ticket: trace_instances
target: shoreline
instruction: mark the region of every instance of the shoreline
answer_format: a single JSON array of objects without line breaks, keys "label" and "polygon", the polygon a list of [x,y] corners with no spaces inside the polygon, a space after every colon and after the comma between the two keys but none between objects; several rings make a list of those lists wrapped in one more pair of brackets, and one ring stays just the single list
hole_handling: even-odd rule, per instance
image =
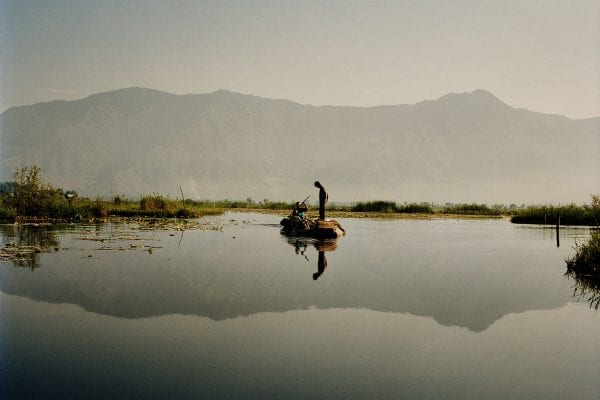
[{"label": "shoreline", "polygon": [[[252,208],[248,207],[224,208],[217,207],[203,210],[190,217],[163,216],[141,211],[137,213],[129,213],[129,215],[110,215],[103,217],[89,217],[80,219],[72,218],[38,217],[16,217],[12,219],[0,220],[1,225],[42,225],[65,224],[100,224],[119,221],[126,222],[139,222],[146,223],[154,221],[191,221],[211,216],[221,215],[228,212],[239,213],[255,213],[277,215],[283,217],[290,215],[291,209]],[[381,212],[351,211],[327,210],[327,218],[341,218],[374,219],[381,220],[441,220],[445,219],[466,220],[505,220],[511,223],[519,225],[556,226],[553,222],[521,221],[513,219],[513,215],[502,214],[498,215],[480,214],[462,214],[433,212],[435,213],[415,213]],[[564,223],[560,226],[587,226],[591,228],[596,226],[583,223],[578,224]],[[318,211],[308,211],[305,216],[312,219],[318,217]]]}]

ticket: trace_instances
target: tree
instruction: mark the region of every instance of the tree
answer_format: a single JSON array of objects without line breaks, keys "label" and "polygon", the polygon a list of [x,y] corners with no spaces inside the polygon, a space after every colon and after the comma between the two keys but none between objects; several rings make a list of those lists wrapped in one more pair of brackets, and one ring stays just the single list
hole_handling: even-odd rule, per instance
[{"label": "tree", "polygon": [[0,195],[12,195],[14,192],[16,186],[15,182],[9,181],[11,182],[1,182],[0,185]]},{"label": "tree", "polygon": [[8,199],[10,205],[15,208],[17,215],[32,216],[45,216],[50,213],[52,206],[59,204],[64,201],[62,190],[55,188],[50,184],[43,181],[41,175],[42,170],[39,166],[34,165],[21,168],[17,168],[14,175],[15,184],[13,194]]},{"label": "tree", "polygon": [[600,209],[600,195],[595,195],[593,194],[591,195],[592,199],[592,208],[596,209]]},{"label": "tree", "polygon": [[599,217],[598,219],[597,216],[600,215],[600,195],[595,195],[593,194],[591,195],[592,199],[591,205],[592,209],[592,215],[595,221],[597,227],[600,227]]}]

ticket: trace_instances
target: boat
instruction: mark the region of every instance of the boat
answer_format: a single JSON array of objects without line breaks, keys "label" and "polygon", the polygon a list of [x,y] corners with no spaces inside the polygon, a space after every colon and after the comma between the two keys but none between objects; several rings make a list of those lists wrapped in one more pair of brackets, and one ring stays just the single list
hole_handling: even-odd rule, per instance
[{"label": "boat", "polygon": [[319,239],[323,239],[336,238],[345,235],[345,231],[337,221],[329,219],[322,220],[318,219],[310,219],[293,213],[282,219],[280,223],[282,225],[281,234],[293,237],[307,237]]}]

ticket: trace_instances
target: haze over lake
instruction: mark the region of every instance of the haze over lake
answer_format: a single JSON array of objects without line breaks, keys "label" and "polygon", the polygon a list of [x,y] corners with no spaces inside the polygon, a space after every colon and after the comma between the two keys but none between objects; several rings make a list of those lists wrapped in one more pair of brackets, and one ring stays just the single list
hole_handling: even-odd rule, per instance
[{"label": "haze over lake", "polygon": [[[0,399],[596,399],[600,391],[600,283],[587,256],[599,251],[600,192],[600,2],[596,0],[419,0],[327,0],[32,1],[0,0]],[[328,193],[327,217],[343,215],[338,221],[307,220]],[[347,234],[336,240],[314,240],[301,235],[335,235],[341,225]],[[285,220],[287,238],[281,232],[280,218],[291,212]],[[307,197],[308,211],[297,203]]]},{"label": "haze over lake", "polygon": [[180,96],[150,89],[130,88],[95,95],[72,102],[57,101],[9,109],[0,115],[3,145],[0,151],[1,178],[8,180],[16,167],[31,164],[42,166],[47,179],[66,190],[70,189],[89,196],[119,194],[135,197],[145,193],[161,193],[179,197],[180,185],[188,198],[276,200],[299,201],[316,178],[320,179],[332,194],[332,200],[341,202],[378,199],[401,201],[510,203],[586,202],[592,189],[600,186],[600,170],[598,166],[599,118],[579,120],[515,109],[485,90],[447,95],[432,101],[423,101],[416,104],[365,108],[302,105],[285,100],[274,100],[220,90],[214,93]]}]

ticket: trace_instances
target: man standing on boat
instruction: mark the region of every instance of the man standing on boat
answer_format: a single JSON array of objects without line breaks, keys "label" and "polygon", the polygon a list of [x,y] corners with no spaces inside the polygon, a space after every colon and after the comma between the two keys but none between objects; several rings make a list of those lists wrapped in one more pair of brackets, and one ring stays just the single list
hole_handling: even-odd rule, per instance
[{"label": "man standing on boat", "polygon": [[325,220],[325,204],[328,200],[328,195],[324,188],[320,183],[319,181],[315,181],[315,184],[314,182],[315,187],[319,188],[319,220]]}]

